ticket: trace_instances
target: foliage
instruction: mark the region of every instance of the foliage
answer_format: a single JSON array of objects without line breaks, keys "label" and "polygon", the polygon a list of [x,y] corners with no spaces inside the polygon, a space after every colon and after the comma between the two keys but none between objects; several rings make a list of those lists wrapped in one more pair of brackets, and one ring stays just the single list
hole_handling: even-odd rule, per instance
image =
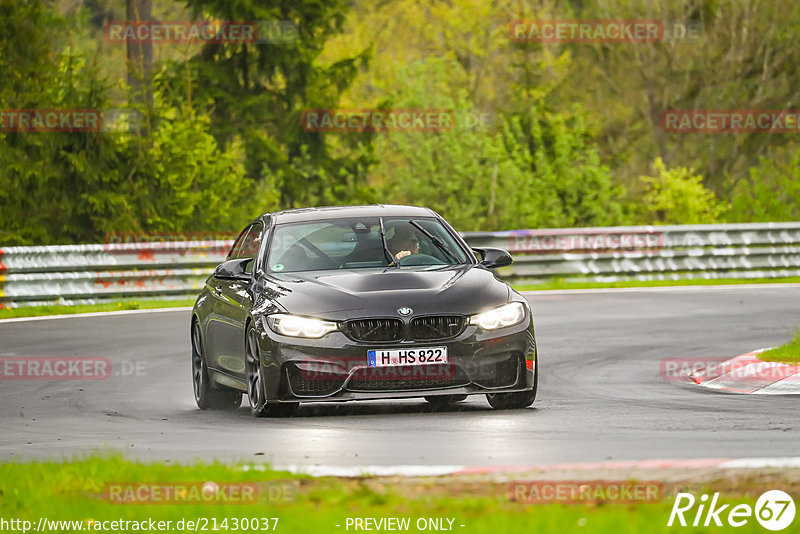
[{"label": "foliage", "polygon": [[649,224],[699,224],[719,222],[720,217],[728,207],[717,200],[715,194],[704,187],[702,183],[702,176],[694,175],[694,169],[683,167],[668,169],[661,158],[656,158],[654,166],[657,175],[653,177],[641,176],[641,180],[645,185],[641,210],[641,217]]},{"label": "foliage", "polygon": [[296,28],[296,37],[288,30],[284,38],[260,44],[208,44],[188,62],[172,62],[163,88],[176,102],[185,102],[212,115],[211,130],[219,143],[224,146],[237,137],[241,138],[246,174],[264,190],[278,192],[278,206],[285,208],[331,203],[346,203],[358,198],[371,198],[364,171],[371,165],[371,149],[366,138],[348,138],[346,143],[332,144],[324,134],[301,129],[301,114],[305,109],[332,108],[337,106],[340,93],[350,84],[358,69],[366,66],[369,54],[366,50],[324,66],[317,61],[327,39],[341,31],[349,2],[344,0],[291,2],[283,0],[241,0],[234,2],[215,0],[187,0],[186,4],[198,18],[208,17],[229,20],[282,21]]},{"label": "foliage", "polygon": [[[169,20],[283,20],[296,28],[296,39],[258,44],[187,44],[154,46],[153,105],[142,109],[141,129],[114,132],[32,133],[0,131],[0,244],[45,244],[99,241],[111,231],[235,231],[256,213],[289,207],[380,202],[427,204],[452,220],[459,230],[697,222],[798,220],[800,193],[797,146],[791,135],[757,132],[714,134],[665,132],[659,122],[660,112],[671,109],[791,109],[796,99],[796,66],[800,60],[800,4],[787,0],[570,2],[498,0],[397,0],[390,2],[335,0],[154,0],[153,16]],[[125,5],[111,0],[0,0],[0,110],[47,108],[130,108],[124,83],[126,47],[104,41],[103,23],[125,18]],[[400,107],[451,108],[457,116],[483,119],[448,132],[324,133],[303,130],[299,120],[304,109]],[[665,37],[657,43],[519,43],[509,38],[509,22],[522,19],[657,20],[667,23]],[[683,38],[673,34],[677,22],[696,32]]]},{"label": "foliage", "polygon": [[[0,132],[0,244],[49,244],[100,241],[108,231],[145,232],[168,230],[237,230],[259,207],[249,201],[252,185],[245,179],[238,141],[221,151],[209,131],[210,119],[185,107],[179,108],[165,104],[159,99],[154,108],[138,110],[143,118],[140,129],[93,132]],[[2,109],[110,109],[105,96],[107,89],[102,76],[84,56],[56,49],[57,37],[65,32],[63,21],[48,11],[44,3],[17,4],[15,0],[2,0],[2,8],[8,14],[6,32],[0,42],[0,58],[10,58],[1,64],[0,101]],[[33,31],[33,43],[23,58],[16,56],[18,48],[12,46]]]},{"label": "foliage", "polygon": [[[119,180],[119,155],[116,138],[95,133],[31,133],[2,131],[0,135],[0,242],[8,244],[83,241],[93,234],[86,198],[109,183]],[[0,39],[0,110],[45,108],[68,109],[101,108],[105,105],[103,81],[91,64],[68,50],[58,50],[57,41],[65,32],[64,21],[49,11],[41,0],[28,3],[16,0],[0,0],[0,17],[4,22],[4,31]]]},{"label": "foliage", "polygon": [[397,108],[454,109],[456,128],[435,133],[419,132],[386,133],[378,142],[378,165],[373,176],[390,198],[406,203],[426,205],[440,212],[459,229],[473,230],[605,225],[623,221],[623,188],[614,185],[610,172],[600,161],[578,107],[569,114],[554,113],[538,105],[519,113],[497,117],[480,114],[462,92],[458,100],[436,91],[453,65],[446,61],[434,59],[410,65],[398,80]]},{"label": "foliage", "polygon": [[762,157],[758,166],[751,167],[748,176],[737,183],[732,192],[732,208],[728,218],[733,222],[766,222],[795,221],[800,220],[800,153],[797,146],[789,146],[786,150],[776,151],[768,157]]}]

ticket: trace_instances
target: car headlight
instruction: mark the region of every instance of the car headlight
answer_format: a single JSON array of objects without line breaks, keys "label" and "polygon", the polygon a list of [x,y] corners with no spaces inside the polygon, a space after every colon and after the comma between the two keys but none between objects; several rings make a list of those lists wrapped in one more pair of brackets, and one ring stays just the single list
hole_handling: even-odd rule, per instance
[{"label": "car headlight", "polygon": [[523,304],[518,302],[513,302],[490,311],[474,315],[470,317],[470,324],[476,325],[487,330],[492,330],[515,325],[521,322],[525,316],[525,309]]},{"label": "car headlight", "polygon": [[271,329],[277,333],[283,335],[295,337],[312,338],[320,338],[329,333],[337,330],[339,326],[334,322],[313,318],[284,314],[276,314],[268,317],[267,321]]}]

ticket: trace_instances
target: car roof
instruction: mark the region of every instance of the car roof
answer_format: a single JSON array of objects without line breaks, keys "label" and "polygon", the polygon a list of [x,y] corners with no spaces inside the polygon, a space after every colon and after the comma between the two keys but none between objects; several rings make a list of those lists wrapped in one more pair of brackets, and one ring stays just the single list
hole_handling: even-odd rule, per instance
[{"label": "car roof", "polygon": [[387,205],[379,204],[377,205],[339,206],[303,208],[286,210],[264,214],[260,218],[271,218],[274,223],[278,224],[316,220],[358,217],[425,217],[438,216],[432,209],[422,207],[399,205]]}]

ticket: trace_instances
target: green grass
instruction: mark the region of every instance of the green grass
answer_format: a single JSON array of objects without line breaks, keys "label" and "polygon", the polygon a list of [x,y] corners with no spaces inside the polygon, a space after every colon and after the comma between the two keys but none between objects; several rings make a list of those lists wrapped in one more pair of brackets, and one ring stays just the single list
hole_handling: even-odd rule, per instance
[{"label": "green grass", "polygon": [[[566,281],[562,279],[549,279],[539,283],[530,284],[510,283],[518,291],[607,288],[652,287],[683,286],[702,285],[764,284],[777,283],[800,283],[800,277],[786,277],[784,278],[731,279],[718,279],[710,280],[704,279],[684,280],[642,281],[635,280],[612,282],[582,282]],[[194,296],[186,299],[175,300],[153,299],[132,299],[115,301],[108,303],[85,305],[59,305],[35,306],[16,308],[0,308],[0,319],[25,317],[127,310],[193,306],[195,300]]]},{"label": "green grass", "polygon": [[703,285],[701,286],[748,284],[795,283],[800,283],[800,277],[785,277],[779,278],[731,279],[698,279],[664,280],[643,281],[635,280],[611,282],[584,282],[566,281],[562,279],[549,279],[539,283],[527,283],[521,284],[511,283],[513,288],[520,291],[575,289],[610,288],[650,287],[685,286]]},{"label": "green grass", "polygon": [[195,297],[177,300],[155,299],[130,299],[98,304],[84,305],[58,305],[34,306],[15,308],[6,308],[0,309],[0,319],[66,314],[74,314],[98,312],[176,307],[190,306],[194,305]]},{"label": "green grass", "polygon": [[[453,531],[464,534],[521,532],[644,533],[684,530],[688,532],[762,532],[752,517],[744,528],[666,528],[673,501],[670,497],[658,503],[623,504],[619,503],[530,505],[511,502],[507,497],[505,484],[448,483],[447,477],[428,478],[418,482],[394,478],[378,479],[363,477],[350,479],[312,478],[267,470],[258,471],[220,464],[171,465],[164,463],[145,464],[126,460],[119,456],[77,459],[69,463],[0,463],[0,518],[29,520],[35,526],[41,516],[50,520],[104,521],[109,520],[171,520],[208,518],[210,533],[213,518],[219,524],[227,517],[231,527],[233,518],[279,518],[276,531],[289,534],[348,532],[345,526],[347,517],[411,517],[411,532],[419,532],[414,525],[418,518],[454,518]],[[162,484],[172,482],[185,484],[191,482],[212,481],[222,486],[224,482],[254,482],[261,488],[292,488],[282,492],[261,492],[255,504],[114,504],[103,496],[108,484],[143,482]],[[726,495],[724,500],[754,504],[755,498]]]},{"label": "green grass", "polygon": [[795,332],[794,336],[788,343],[767,351],[758,354],[758,358],[764,361],[770,361],[796,364],[800,364],[800,327]]}]

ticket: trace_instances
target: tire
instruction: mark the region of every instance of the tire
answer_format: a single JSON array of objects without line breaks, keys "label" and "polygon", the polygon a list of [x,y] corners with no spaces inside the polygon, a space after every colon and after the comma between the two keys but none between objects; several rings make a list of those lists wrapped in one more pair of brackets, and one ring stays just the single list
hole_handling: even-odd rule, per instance
[{"label": "tire", "polygon": [[448,405],[453,404],[465,400],[467,397],[467,395],[439,395],[437,396],[428,396],[424,397],[427,402],[435,409],[444,407]]},{"label": "tire", "polygon": [[201,331],[199,323],[195,322],[192,328],[192,372],[194,396],[198,407],[203,410],[234,410],[240,408],[242,401],[242,394],[237,391],[217,389],[213,388],[210,381],[205,357]]},{"label": "tire", "polygon": [[538,384],[538,378],[539,368],[537,359],[535,368],[533,389],[532,390],[510,393],[486,394],[487,401],[493,409],[500,410],[521,409],[531,406],[534,402],[537,394]]},{"label": "tire", "polygon": [[299,403],[282,403],[268,404],[266,397],[263,365],[261,365],[256,332],[251,325],[247,331],[245,349],[245,361],[248,396],[251,413],[254,417],[285,417],[293,415],[298,409]]}]

